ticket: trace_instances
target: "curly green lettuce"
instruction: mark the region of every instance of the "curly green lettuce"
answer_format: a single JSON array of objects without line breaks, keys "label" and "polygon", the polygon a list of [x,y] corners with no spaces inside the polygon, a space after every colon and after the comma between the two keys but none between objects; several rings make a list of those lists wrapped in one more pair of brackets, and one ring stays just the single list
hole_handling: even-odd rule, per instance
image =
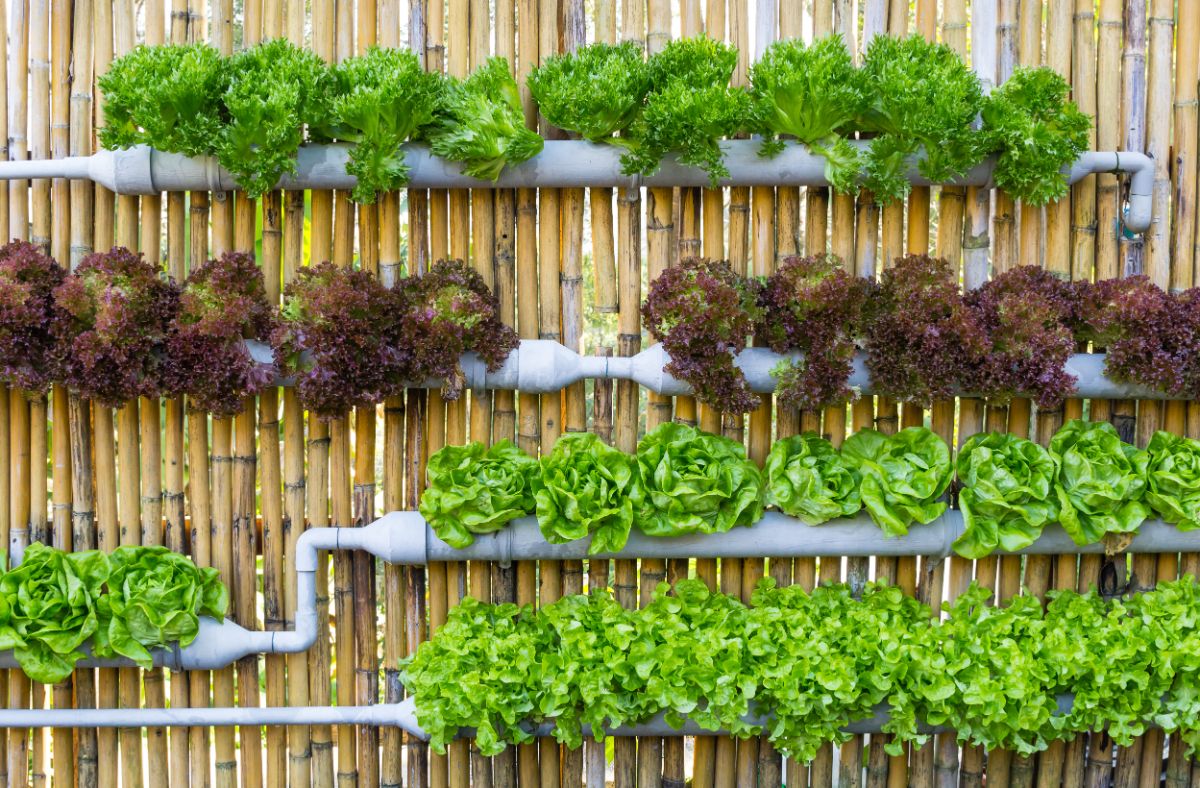
[{"label": "curly green lettuce", "polygon": [[1055,490],[1060,504],[1060,523],[1077,545],[1086,545],[1100,541],[1107,533],[1134,533],[1151,512],[1144,500],[1150,456],[1147,452],[1122,442],[1115,428],[1109,422],[1090,422],[1074,418],[1065,424],[1052,438],[1049,449],[1056,464]]},{"label": "curly green lettuce", "polygon": [[111,572],[107,580],[108,592],[100,598],[98,609],[100,622],[93,639],[93,653],[100,657],[125,656],[145,668],[153,667],[151,649],[168,647],[176,643],[185,647],[193,642],[199,633],[199,615],[222,620],[229,606],[229,594],[216,569],[198,567],[187,557],[160,546],[126,546],[116,549],[109,557]]},{"label": "curly green lettuce", "polygon": [[68,553],[36,542],[25,549],[21,564],[0,576],[0,650],[12,649],[17,662],[31,680],[49,684],[61,682],[71,674],[77,661],[85,656],[78,648],[98,630],[100,623],[98,600],[111,570],[108,556],[98,551]]},{"label": "curly green lettuce", "polygon": [[637,459],[645,494],[638,520],[638,529],[650,536],[677,536],[687,534],[725,532],[736,526],[748,526],[761,518],[764,508],[765,489],[761,471],[746,455],[742,445],[723,436],[709,434],[687,425],[667,422],[647,434],[638,444]]},{"label": "curly green lettuce", "polygon": [[773,156],[784,150],[781,135],[787,135],[808,146],[826,160],[825,177],[837,192],[855,194],[862,163],[859,152],[847,139],[853,122],[866,106],[867,92],[853,58],[840,35],[833,33],[806,45],[801,39],[786,39],[773,43],[750,69],[754,129],[764,135],[760,155]]},{"label": "curly green lettuce", "polygon": [[427,135],[434,154],[450,161],[460,162],[464,173],[471,177],[495,181],[505,166],[520,164],[541,152],[545,142],[538,134],[526,127],[518,86],[512,76],[508,60],[493,56],[464,80],[452,80],[447,83],[435,115],[435,120]]},{"label": "curly green lettuce", "polygon": [[889,436],[872,429],[861,430],[846,440],[842,447],[842,457],[862,475],[860,493],[863,504],[872,518],[887,536],[903,536],[913,522],[927,524],[939,517],[947,509],[947,503],[940,499],[948,488],[952,474],[950,451],[945,441],[925,427],[911,427]]},{"label": "curly green lettuce", "polygon": [[1175,525],[1182,531],[1200,529],[1200,440],[1177,436],[1164,431],[1156,431],[1146,449],[1149,455],[1148,484],[1145,499],[1154,512],[1165,521]]},{"label": "curly green lettuce", "polygon": [[1009,78],[988,96],[982,109],[983,135],[987,146],[999,152],[994,173],[996,185],[1027,204],[1040,205],[1063,198],[1068,192],[1069,187],[1063,171],[1088,149],[1092,119],[1069,100],[1071,88],[1068,82],[1053,69],[1046,67],[1030,68],[1017,68]]},{"label": "curly green lettuce", "polygon": [[773,446],[766,460],[767,486],[767,502],[789,516],[797,517],[810,525],[818,525],[840,517],[852,516],[863,507],[859,491],[860,477],[856,467],[844,459],[829,441],[814,433],[805,433],[779,440]]},{"label": "curly green lettuce", "polygon": [[345,59],[333,69],[333,79],[337,86],[332,103],[332,137],[353,143],[346,169],[358,179],[351,196],[358,203],[373,203],[379,193],[402,188],[408,181],[409,171],[401,145],[413,138],[432,122],[444,85],[442,75],[423,70],[416,55],[409,50],[372,47],[365,54]]},{"label": "curly green lettuce", "polygon": [[956,552],[969,559],[979,559],[998,549],[1011,552],[1029,546],[1040,536],[1045,525],[1054,521],[1058,515],[1058,499],[1054,492],[1055,465],[1047,450],[1032,441],[1003,433],[982,433],[971,437],[960,450],[957,461],[957,473],[962,486],[958,500],[964,523],[964,532],[953,545]]},{"label": "curly green lettuce", "polygon": [[540,474],[535,479],[536,514],[542,535],[551,543],[563,543],[591,536],[590,554],[620,551],[628,538],[635,512],[640,508],[643,492],[636,459],[609,446],[592,433],[567,433],[559,439],[551,452],[540,459]]},{"label": "curly green lettuce", "polygon": [[535,508],[533,486],[539,467],[538,462],[509,441],[500,440],[489,448],[476,441],[463,446],[446,446],[434,453],[427,463],[428,486],[421,496],[418,510],[440,539],[461,550],[473,543],[476,535],[491,533],[504,527],[512,520],[531,514]]},{"label": "curly green lettuce", "polygon": [[649,86],[649,72],[640,46],[629,40],[618,45],[596,43],[582,47],[571,53],[555,55],[533,70],[527,79],[527,83],[543,117],[552,125],[565,131],[572,132],[591,142],[621,143],[620,138],[614,136],[626,130],[640,111]]}]

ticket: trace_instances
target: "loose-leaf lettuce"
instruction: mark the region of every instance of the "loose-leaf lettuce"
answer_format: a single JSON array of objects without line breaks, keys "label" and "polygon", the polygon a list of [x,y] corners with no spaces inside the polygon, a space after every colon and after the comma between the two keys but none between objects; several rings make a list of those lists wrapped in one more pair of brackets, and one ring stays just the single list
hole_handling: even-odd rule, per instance
[{"label": "loose-leaf lettuce", "polygon": [[97,603],[110,572],[109,560],[103,553],[96,551],[69,553],[34,542],[25,550],[21,564],[0,576],[0,650],[12,649],[18,663],[29,678],[47,684],[58,683],[70,675],[76,662],[85,655],[78,648],[98,630],[100,621]]},{"label": "loose-leaf lettuce", "polygon": [[948,504],[940,499],[950,483],[952,470],[949,448],[939,436],[925,427],[911,427],[889,436],[872,429],[860,430],[845,441],[841,454],[862,476],[860,492],[863,504],[871,516],[888,537],[905,535],[913,521],[926,525],[942,515]]},{"label": "loose-leaf lettuce", "polygon": [[1144,500],[1150,455],[1122,441],[1111,423],[1073,419],[1066,423],[1052,438],[1049,449],[1056,464],[1055,490],[1060,502],[1060,523],[1077,545],[1086,545],[1100,541],[1107,533],[1133,533],[1151,513]]},{"label": "loose-leaf lettuce", "polygon": [[533,483],[539,469],[538,462],[507,440],[500,440],[489,448],[476,441],[463,446],[446,446],[434,453],[427,463],[428,486],[421,497],[418,509],[438,537],[455,548],[463,549],[473,543],[475,535],[496,532],[513,520],[533,513],[535,506]]},{"label": "loose-leaf lettuce", "polygon": [[1146,503],[1165,521],[1176,525],[1182,531],[1200,529],[1200,440],[1177,436],[1164,431],[1156,431],[1147,448],[1149,458]]},{"label": "loose-leaf lettuce", "polygon": [[203,615],[222,620],[228,608],[229,595],[215,568],[199,568],[187,557],[160,546],[126,546],[116,549],[109,557],[111,572],[107,580],[108,591],[98,601],[99,624],[93,639],[93,654],[101,657],[124,656],[147,668],[152,667],[152,656],[149,649],[167,647],[176,643],[185,647],[194,641],[199,631],[199,616]]},{"label": "loose-leaf lettuce", "polygon": [[773,446],[766,460],[767,486],[767,502],[789,516],[797,517],[811,525],[817,525],[841,517],[851,516],[863,508],[859,490],[860,478],[856,467],[842,457],[829,441],[811,432],[780,439]]},{"label": "loose-leaf lettuce", "polygon": [[108,71],[99,77],[98,86],[103,96],[104,125],[97,131],[101,145],[108,150],[124,149],[143,143],[161,151],[196,156],[211,154],[225,122],[222,99],[230,75],[220,54],[206,42],[182,45],[139,46],[113,61]]},{"label": "loose-leaf lettuce", "polygon": [[761,472],[746,456],[744,446],[723,436],[705,433],[687,425],[667,422],[647,434],[638,444],[637,461],[645,493],[637,524],[641,531],[651,536],[674,536],[698,533],[717,533],[727,531],[733,527],[751,525],[762,516],[764,505],[764,484]]},{"label": "loose-leaf lettuce", "polygon": [[409,171],[401,145],[417,135],[432,122],[444,83],[440,74],[425,71],[414,53],[404,49],[370,47],[365,54],[345,59],[332,70],[337,93],[332,102],[332,136],[353,143],[346,169],[358,179],[351,198],[360,203],[373,203],[378,193],[400,189],[407,183]]},{"label": "loose-leaf lettuce", "polygon": [[589,553],[614,552],[620,550],[628,538],[635,511],[640,507],[643,492],[636,459],[605,444],[594,433],[567,433],[559,439],[551,452],[540,459],[540,474],[535,477],[536,512],[541,532],[548,542],[563,543],[592,536]]},{"label": "loose-leaf lettuce", "polygon": [[452,80],[447,84],[435,115],[435,121],[428,134],[432,151],[441,158],[462,163],[464,173],[471,177],[495,181],[505,166],[519,164],[541,152],[544,142],[538,134],[526,127],[518,86],[512,76],[508,60],[493,56],[463,81]]},{"label": "loose-leaf lettuce", "polygon": [[856,192],[862,163],[857,149],[849,143],[846,134],[865,108],[868,91],[840,34],[834,33],[821,38],[808,45],[799,39],[786,39],[773,43],[750,69],[754,129],[765,136],[760,154],[770,156],[782,152],[783,145],[776,135],[787,135],[806,145],[826,159],[825,176],[836,191],[852,194]]},{"label": "loose-leaf lettuce", "polygon": [[981,558],[996,550],[1015,551],[1031,545],[1040,535],[1044,526],[1054,521],[1058,514],[1058,499],[1054,492],[1055,464],[1047,451],[1034,442],[1005,433],[982,433],[971,437],[960,450],[957,461],[957,473],[962,486],[958,500],[964,523],[964,532],[954,543],[955,551],[969,559]]},{"label": "loose-leaf lettuce", "polygon": [[591,142],[621,142],[616,135],[626,130],[639,113],[650,84],[649,72],[641,48],[633,42],[627,41],[617,45],[596,43],[582,47],[571,53],[552,56],[530,74],[527,83],[543,117],[552,125],[565,131],[572,132]]},{"label": "loose-leaf lettuce", "polygon": [[14,240],[0,248],[0,383],[31,391],[43,391],[58,377],[61,348],[55,342],[54,327],[57,315],[54,300],[54,292],[67,275],[64,269],[37,246],[29,242]]},{"label": "loose-leaf lettuce", "polygon": [[1028,204],[1039,205],[1060,199],[1068,193],[1068,183],[1062,171],[1088,149],[1091,118],[1068,99],[1071,89],[1069,83],[1052,68],[1016,68],[1008,79],[988,96],[982,109],[983,131],[987,147],[1000,151],[993,174],[996,185]]}]

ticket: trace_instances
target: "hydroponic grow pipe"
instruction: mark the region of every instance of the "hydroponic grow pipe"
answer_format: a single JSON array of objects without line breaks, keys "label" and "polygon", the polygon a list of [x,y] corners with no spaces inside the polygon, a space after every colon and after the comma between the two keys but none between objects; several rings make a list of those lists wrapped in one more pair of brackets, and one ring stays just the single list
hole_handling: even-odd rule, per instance
[{"label": "hydroponic grow pipe", "polygon": [[[673,396],[692,394],[690,385],[665,371],[671,359],[661,344],[655,344],[631,357],[584,356],[553,340],[527,340],[511,352],[501,367],[490,373],[478,355],[469,352],[460,358],[466,388],[481,390],[518,390],[525,393],[550,393],[586,379],[630,380],[656,393]],[[1121,399],[1171,399],[1168,394],[1149,388],[1116,382],[1106,378],[1105,354],[1073,354],[1063,368],[1077,379],[1075,397]],[[773,393],[777,382],[770,372],[783,358],[801,358],[801,353],[781,354],[762,347],[749,347],[735,357],[735,364],[743,373],[752,390],[758,393]],[[848,385],[865,394],[874,394],[864,352],[855,355]],[[272,349],[260,342],[247,339],[247,348],[258,363],[272,364]],[[420,386],[434,388],[441,387],[442,381],[423,381]],[[291,379],[278,378],[278,385],[291,385]],[[974,392],[958,392],[966,397]]]},{"label": "hydroponic grow pipe", "polygon": [[[563,140],[546,142],[542,152],[524,163],[506,168],[495,183],[466,176],[458,164],[436,157],[423,145],[404,145],[405,163],[410,169],[410,188],[471,188],[596,187],[617,188],[710,186],[706,172],[679,163],[674,155],[665,157],[659,170],[651,177],[623,174],[620,147]],[[211,157],[191,158],[138,146],[125,150],[101,151],[88,157],[0,162],[0,179],[63,178],[91,180],[119,194],[148,194],[197,190],[228,191],[237,189],[236,180]],[[728,140],[720,143],[730,175],[719,182],[723,186],[781,186],[826,185],[825,160],[800,144],[788,144],[776,158],[760,158],[758,140]],[[1126,228],[1137,233],[1148,229],[1152,213],[1153,162],[1146,154],[1131,151],[1087,152],[1064,172],[1070,184],[1092,173],[1131,172]],[[352,189],[357,179],[346,171],[350,147],[343,144],[301,146],[296,159],[297,175],[280,178],[277,189]],[[989,158],[950,184],[991,187],[994,161]],[[929,182],[920,175],[915,158],[910,162],[909,181],[928,186]],[[860,149],[870,144],[865,141],[853,141]]]}]

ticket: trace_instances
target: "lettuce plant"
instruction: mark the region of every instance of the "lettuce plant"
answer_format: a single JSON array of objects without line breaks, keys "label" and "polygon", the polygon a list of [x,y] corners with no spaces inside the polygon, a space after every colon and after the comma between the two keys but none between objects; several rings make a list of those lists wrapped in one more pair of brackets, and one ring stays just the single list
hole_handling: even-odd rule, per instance
[{"label": "lettuce plant", "polygon": [[847,385],[854,355],[865,334],[873,286],[869,280],[847,274],[838,258],[821,255],[810,257],[787,257],[766,281],[760,292],[760,319],[755,334],[778,353],[800,352],[803,357],[784,362],[772,372],[778,382],[776,393],[781,405],[803,409],[817,409],[844,402],[856,394]]},{"label": "lettuce plant", "polygon": [[861,479],[855,466],[843,458],[829,441],[811,432],[780,439],[773,446],[766,460],[767,486],[767,503],[790,516],[796,517],[811,525],[818,525],[840,517],[850,517],[863,508],[859,490]]},{"label": "lettuce plant", "polygon": [[325,418],[344,415],[351,407],[373,405],[398,388],[410,373],[410,355],[399,340],[400,310],[395,308],[395,296],[368,272],[342,268],[327,262],[300,271],[299,277],[285,288],[282,316],[272,335],[276,361],[283,373],[292,375],[301,404]]},{"label": "lettuce plant", "polygon": [[110,571],[108,557],[97,551],[69,553],[34,542],[25,550],[21,565],[0,575],[0,650],[12,649],[18,663],[29,678],[42,683],[55,684],[70,676],[76,662],[85,655],[78,648],[99,629],[98,601]]},{"label": "lettuce plant", "polygon": [[727,262],[688,257],[662,272],[651,284],[641,311],[647,329],[671,357],[665,371],[689,383],[698,399],[724,412],[738,413],[754,409],[761,403],[734,362],[733,356],[744,349],[758,314],[755,284],[734,273]]},{"label": "lettuce plant", "polygon": [[630,40],[617,45],[595,42],[570,53],[553,55],[530,73],[527,83],[543,117],[554,127],[574,133],[591,142],[622,143],[616,135],[626,130],[638,115],[649,87],[649,74],[641,47]]},{"label": "lettuce plant", "polygon": [[274,187],[283,174],[296,174],[296,154],[304,139],[305,125],[320,127],[328,124],[332,86],[330,70],[318,56],[283,39],[275,39],[247,48],[227,61],[228,86],[223,96],[224,114],[222,125],[213,142],[218,160],[233,175],[249,197],[257,197]]},{"label": "lettuce plant", "polygon": [[784,149],[778,136],[789,136],[808,146],[825,159],[825,177],[836,191],[851,194],[856,193],[862,164],[859,152],[847,139],[858,117],[865,109],[870,92],[840,34],[821,37],[808,46],[801,39],[786,39],[772,43],[750,69],[751,93],[753,100],[753,126],[763,136],[762,155],[776,155]]},{"label": "lettuce plant", "polygon": [[913,522],[927,524],[938,518],[947,509],[947,503],[941,499],[949,485],[952,474],[950,451],[944,440],[925,427],[910,427],[889,436],[872,429],[860,430],[845,441],[841,452],[842,458],[862,476],[860,493],[863,504],[872,518],[887,536],[904,536]]},{"label": "lettuce plant", "polygon": [[1069,188],[1063,171],[1088,149],[1091,118],[1068,99],[1071,89],[1069,83],[1053,69],[1020,67],[1001,85],[988,96],[982,108],[982,134],[988,147],[1000,151],[993,174],[996,185],[1029,204],[1040,205],[1066,197]]},{"label": "lettuce plant", "polygon": [[464,174],[480,179],[495,181],[505,166],[520,164],[541,152],[544,142],[538,134],[526,127],[518,86],[512,76],[508,60],[493,56],[463,81],[451,80],[443,92],[428,136],[432,151],[437,155],[450,161],[461,162]]},{"label": "lettuce plant", "polygon": [[109,557],[111,572],[107,580],[107,592],[99,598],[98,610],[99,624],[93,639],[93,653],[100,657],[126,656],[146,668],[152,667],[152,656],[149,649],[170,647],[177,643],[184,648],[194,641],[199,631],[199,616],[203,615],[223,620],[229,605],[229,595],[215,568],[199,568],[187,557],[159,546],[126,546],[116,549]]},{"label": "lettuce plant", "polygon": [[536,512],[541,533],[550,543],[563,543],[592,536],[588,553],[616,552],[623,547],[628,537],[635,513],[641,505],[643,492],[636,459],[605,444],[594,433],[568,433],[559,438],[552,451],[540,459],[540,474],[534,477]]},{"label": "lettuce plant", "polygon": [[66,275],[62,267],[33,244],[15,240],[0,248],[0,383],[32,391],[43,391],[54,378],[58,363],[54,333],[55,313],[54,292]]},{"label": "lettuce plant", "polygon": [[424,71],[415,53],[408,50],[372,47],[365,54],[348,58],[333,68],[333,78],[336,92],[331,106],[332,136],[353,143],[346,169],[358,179],[351,197],[359,203],[373,203],[378,193],[400,189],[407,183],[409,171],[401,145],[418,135],[432,122],[444,85],[441,74]]},{"label": "lettuce plant", "polygon": [[402,335],[406,350],[412,354],[411,374],[415,380],[439,379],[445,381],[442,390],[444,399],[453,400],[460,396],[464,383],[464,374],[459,364],[459,357],[469,350],[478,355],[492,372],[498,369],[519,343],[516,332],[500,320],[498,300],[479,274],[460,260],[442,260],[433,265],[426,273],[405,279],[397,285],[396,292],[402,315]]},{"label": "lettuce plant", "polygon": [[1115,428],[1109,423],[1074,419],[1067,422],[1052,438],[1049,449],[1056,465],[1055,491],[1060,503],[1059,521],[1077,545],[1085,545],[1098,542],[1108,533],[1133,533],[1151,513],[1144,500],[1150,457],[1148,453],[1121,441]]},{"label": "lettuce plant", "polygon": [[903,198],[909,191],[907,158],[923,151],[917,170],[932,182],[946,181],[969,170],[983,158],[985,150],[972,126],[985,103],[979,79],[948,45],[930,42],[917,34],[903,39],[880,35],[871,40],[862,62],[861,79],[868,88],[867,104],[858,121],[858,130],[874,133],[867,158],[865,184],[881,202]]},{"label": "lettuce plant", "polygon": [[58,318],[55,325],[56,342],[62,355],[62,372],[65,383],[84,397],[113,408],[136,396],[157,396],[162,392],[167,342],[172,318],[178,306],[179,292],[175,285],[163,280],[157,267],[123,246],[90,255],[53,291]]},{"label": "lettuce plant", "polygon": [[737,63],[737,50],[722,43],[703,36],[672,41],[648,60],[650,88],[642,111],[629,129],[630,149],[622,158],[624,173],[650,175],[658,171],[662,158],[669,153],[676,153],[681,163],[702,169],[708,174],[710,183],[715,188],[722,177],[729,175],[718,140],[738,134],[749,122],[751,102],[746,91],[729,87],[729,82]]},{"label": "lettuce plant", "polygon": [[169,391],[186,394],[193,409],[225,416],[240,412],[246,397],[253,396],[273,382],[276,373],[273,365],[260,363],[251,358],[242,338],[250,338],[268,342],[275,324],[275,310],[268,301],[262,273],[250,253],[228,252],[219,258],[208,261],[190,273],[184,284],[167,343],[166,387]]},{"label": "lettuce plant", "polygon": [[764,481],[760,470],[746,455],[743,445],[723,436],[708,434],[687,425],[667,422],[647,434],[638,444],[637,461],[644,490],[643,504],[638,516],[638,528],[650,536],[674,536],[698,533],[717,533],[727,531],[736,526],[749,526],[761,518],[764,507]]},{"label": "lettuce plant", "polygon": [[1155,433],[1147,447],[1149,458],[1147,477],[1148,481],[1145,499],[1153,511],[1165,521],[1175,525],[1182,531],[1200,529],[1200,441],[1175,435],[1161,430]]},{"label": "lettuce plant", "polygon": [[958,290],[957,280],[947,261],[922,255],[910,255],[899,259],[883,273],[866,338],[867,362],[876,394],[928,407],[934,399],[953,396],[956,386],[988,351],[986,337],[976,318],[967,308]]},{"label": "lettuce plant", "polygon": [[957,498],[964,522],[964,532],[954,543],[954,550],[968,559],[979,559],[998,549],[1013,552],[1028,546],[1037,540],[1046,524],[1054,522],[1058,515],[1058,499],[1054,492],[1055,464],[1048,452],[1033,441],[1002,433],[981,433],[971,437],[960,450],[957,459],[957,474],[962,487]]},{"label": "lettuce plant", "polygon": [[441,540],[461,550],[473,543],[476,535],[499,531],[512,520],[531,514],[535,508],[533,486],[539,469],[538,462],[507,440],[500,440],[489,448],[476,441],[463,446],[444,446],[429,458],[426,471],[428,484],[420,499],[419,512]]},{"label": "lettuce plant", "polygon": [[97,131],[101,145],[110,151],[145,144],[165,152],[201,156],[211,154],[226,121],[222,100],[230,75],[219,52],[205,42],[182,45],[139,46],[113,61],[108,71],[99,77],[98,86],[103,96],[104,126]]},{"label": "lettuce plant", "polygon": [[1033,397],[1041,408],[1054,409],[1074,391],[1076,380],[1063,368],[1075,348],[1073,327],[1077,320],[1077,308],[1072,284],[1037,266],[1021,266],[1002,273],[965,297],[975,322],[987,336],[988,349],[970,368],[965,385],[970,391],[1002,402],[1021,393]]}]

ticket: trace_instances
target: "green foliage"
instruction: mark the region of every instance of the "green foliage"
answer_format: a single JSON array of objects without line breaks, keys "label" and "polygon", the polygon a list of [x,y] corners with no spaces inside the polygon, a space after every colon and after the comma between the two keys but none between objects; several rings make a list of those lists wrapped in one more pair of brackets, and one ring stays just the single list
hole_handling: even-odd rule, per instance
[{"label": "green foliage", "polygon": [[511,74],[508,62],[501,57],[493,57],[464,80],[450,80],[442,94],[428,138],[433,152],[442,158],[462,163],[465,174],[479,179],[495,181],[505,166],[520,164],[542,151],[543,140],[537,133],[526,128],[518,87]]},{"label": "green foliage", "polygon": [[104,126],[97,131],[101,145],[108,150],[122,149],[142,144],[167,152],[198,156],[210,154],[224,124],[221,98],[229,77],[223,60],[218,51],[204,42],[185,45],[139,46],[113,61],[108,71],[98,78],[98,86],[103,96]]},{"label": "green foliage", "polygon": [[482,754],[498,754],[506,744],[529,742],[534,725],[550,727],[558,740],[573,748],[582,744],[581,724],[602,728],[642,722],[661,712],[672,726],[687,719],[707,730],[726,730],[741,738],[763,735],[786,757],[809,762],[823,743],[845,741],[844,726],[887,706],[891,754],[929,738],[918,733],[919,723],[952,726],[960,742],[1030,755],[1087,730],[1104,730],[1123,746],[1155,724],[1195,747],[1200,740],[1200,589],[1190,576],[1126,600],[1107,600],[1094,593],[1051,591],[1047,607],[1034,595],[1019,595],[1003,608],[987,604],[990,591],[973,585],[940,618],[897,588],[869,583],[858,595],[840,583],[805,592],[801,586],[777,588],[769,577],[761,580],[748,607],[732,596],[712,592],[698,579],[659,585],[650,604],[631,611],[618,606],[606,589],[563,598],[538,610],[464,600],[433,637],[402,663],[402,680],[415,699],[418,721],[440,753],[462,728],[476,728]]},{"label": "green foliage", "polygon": [[428,486],[421,496],[419,511],[440,539],[461,550],[474,542],[474,535],[490,533],[501,529],[510,521],[532,513],[535,507],[533,484],[538,472],[538,462],[507,440],[500,440],[489,448],[476,441],[463,446],[446,446],[434,453],[427,463]]},{"label": "green foliage", "polygon": [[812,432],[779,440],[773,446],[767,458],[765,469],[768,477],[767,502],[787,515],[796,517],[811,525],[817,525],[839,517],[847,517],[856,514],[862,507],[859,487],[861,479],[855,466],[843,458],[829,441]]},{"label": "green foliage", "polygon": [[559,439],[551,452],[540,459],[540,472],[534,483],[537,519],[543,536],[551,543],[562,543],[592,536],[589,553],[615,552],[623,547],[628,537],[635,512],[641,504],[643,492],[635,458],[605,444],[594,433],[567,433]]},{"label": "green foliage", "polygon": [[346,171],[358,179],[351,197],[359,203],[373,203],[378,193],[399,189],[407,183],[409,171],[401,145],[419,134],[432,121],[444,84],[441,75],[424,70],[415,54],[407,50],[372,47],[364,54],[346,59],[333,69],[337,93],[332,103],[333,137],[353,143]]},{"label": "green foliage", "polygon": [[70,675],[76,662],[84,656],[78,649],[100,627],[97,602],[110,571],[108,557],[97,551],[67,553],[35,542],[25,550],[21,565],[0,576],[0,649],[11,649],[22,670],[33,680],[51,684],[60,682]]},{"label": "green foliage", "polygon": [[982,433],[971,437],[960,450],[957,460],[958,477],[963,486],[958,501],[964,520],[964,533],[954,544],[954,549],[962,556],[973,559],[981,558],[996,550],[1015,551],[1031,545],[1040,535],[1044,526],[1054,521],[1058,514],[1058,500],[1054,493],[1055,465],[1047,450],[1032,441],[1003,433]]},{"label": "green foliage", "polygon": [[328,124],[332,87],[331,73],[324,62],[312,52],[297,47],[285,39],[274,39],[244,50],[228,60],[228,87],[223,98],[227,118],[215,140],[215,153],[221,165],[234,175],[240,185],[252,199],[273,188],[282,175],[296,173],[296,154],[304,139],[305,125],[320,127]]},{"label": "green foliage", "polygon": [[984,150],[972,125],[984,104],[982,89],[978,78],[950,47],[914,35],[904,39],[878,35],[871,41],[864,58],[861,77],[870,88],[869,103],[859,119],[858,130],[876,133],[868,155],[866,185],[881,202],[904,197],[910,189],[905,158],[923,150],[925,155],[919,166],[920,174],[934,182],[944,181],[966,172],[983,158]]},{"label": "green foliage", "polygon": [[744,446],[725,437],[706,433],[686,425],[667,422],[647,434],[638,444],[637,461],[645,493],[637,527],[645,534],[655,536],[674,536],[696,533],[715,533],[727,531],[736,526],[749,526],[761,518],[764,507],[764,484],[761,470],[746,457]]},{"label": "green foliage", "polygon": [[1182,531],[1200,529],[1200,441],[1184,437],[1176,436],[1164,431],[1156,431],[1146,449],[1149,455],[1148,476],[1148,485],[1145,498],[1150,507],[1165,521],[1176,525]]},{"label": "green foliage", "polygon": [[751,99],[744,90],[729,87],[729,82],[737,63],[737,49],[704,37],[675,40],[648,60],[650,89],[642,111],[630,128],[631,149],[621,158],[625,174],[651,175],[658,171],[662,158],[669,153],[675,153],[683,164],[701,168],[706,172],[713,187],[728,173],[719,144],[721,138],[733,136],[746,126],[751,112]]},{"label": "green foliage", "polygon": [[764,135],[762,155],[775,155],[784,148],[776,136],[787,135],[808,146],[826,159],[825,175],[836,192],[856,193],[862,163],[858,152],[845,136],[866,106],[869,90],[841,36],[835,33],[818,39],[808,46],[800,39],[787,39],[773,43],[750,69],[751,93],[753,100],[753,124],[756,131]]},{"label": "green foliage", "polygon": [[147,668],[152,667],[151,648],[168,647],[175,643],[185,647],[194,641],[199,631],[199,616],[204,615],[220,620],[224,618],[229,604],[229,595],[215,568],[199,568],[187,557],[158,546],[127,546],[116,549],[109,557],[111,572],[107,580],[108,592],[98,599],[99,626],[93,639],[93,653],[100,657],[124,656]]},{"label": "green foliage", "polygon": [[984,144],[990,149],[1000,151],[993,177],[998,186],[1021,198],[1026,204],[1039,205],[1060,199],[1068,194],[1068,185],[1062,171],[1088,149],[1091,118],[1068,99],[1071,89],[1069,83],[1053,69],[1046,67],[1032,68],[1017,68],[1007,80],[988,96],[982,110]]},{"label": "green foliage", "polygon": [[639,113],[650,84],[650,77],[640,46],[628,41],[618,45],[596,43],[582,47],[572,53],[552,56],[530,73],[527,83],[543,117],[554,127],[580,135],[583,139],[594,142],[619,142],[615,135],[626,130]]},{"label": "green foliage", "polygon": [[1075,419],[1063,426],[1052,439],[1049,448],[1056,465],[1056,491],[1060,506],[1059,521],[1077,545],[1096,543],[1108,533],[1131,533],[1151,514],[1144,500],[1150,455],[1121,441],[1115,428],[1109,422],[1091,422]]},{"label": "green foliage", "polygon": [[910,427],[890,436],[871,429],[861,430],[846,440],[842,448],[842,457],[862,475],[860,492],[862,501],[872,518],[888,536],[905,535],[913,521],[925,524],[933,521],[945,511],[947,504],[940,499],[950,483],[952,472],[949,448],[941,438],[925,427]]}]

